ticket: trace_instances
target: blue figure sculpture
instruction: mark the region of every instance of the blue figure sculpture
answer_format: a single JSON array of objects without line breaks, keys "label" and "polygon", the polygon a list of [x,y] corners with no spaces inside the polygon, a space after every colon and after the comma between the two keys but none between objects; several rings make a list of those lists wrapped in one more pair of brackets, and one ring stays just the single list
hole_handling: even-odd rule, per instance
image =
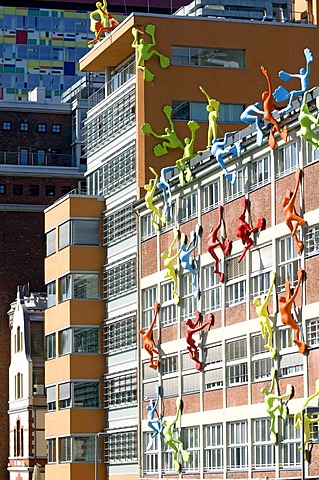
[{"label": "blue figure sculpture", "polygon": [[163,194],[164,207],[163,209],[164,215],[168,218],[170,218],[171,213],[172,201],[172,197],[171,188],[169,183],[167,179],[167,174],[172,171],[174,171],[175,167],[173,166],[169,166],[162,169],[160,175],[159,181],[157,185],[158,189],[162,190]]},{"label": "blue figure sculpture", "polygon": [[[256,129],[257,133],[257,146],[261,146],[263,141],[263,137],[262,126],[264,125],[263,118],[264,113],[261,109],[262,107],[261,103],[257,102],[253,104],[248,106],[241,115],[240,119],[243,123],[254,124],[255,124]],[[259,116],[257,115],[261,115],[261,117]]]},{"label": "blue figure sculpture", "polygon": [[194,258],[190,258],[191,254],[197,247],[198,243],[198,239],[202,233],[202,227],[199,225],[196,226],[196,232],[192,231],[190,235],[190,241],[187,246],[187,238],[185,235],[183,244],[181,246],[181,251],[179,256],[182,268],[188,271],[192,274],[193,278],[192,283],[193,290],[193,294],[194,298],[199,298],[198,276],[198,272],[194,264],[195,263]]},{"label": "blue figure sculpture", "polygon": [[281,110],[280,109],[280,113],[285,113],[292,109],[292,105],[295,98],[300,97],[309,89],[309,84],[310,64],[313,60],[313,56],[309,48],[305,48],[304,53],[306,61],[306,68],[301,68],[299,73],[295,74],[291,74],[284,71],[280,71],[278,75],[282,80],[286,82],[292,78],[300,79],[300,90],[293,90],[289,92],[283,87],[279,86],[274,92],[274,97],[277,102],[281,102],[289,99],[288,105]]},{"label": "blue figure sculpture", "polygon": [[235,131],[233,132],[229,132],[225,133],[224,138],[220,138],[215,140],[213,140],[213,144],[211,148],[211,153],[216,159],[220,166],[224,172],[227,179],[233,184],[236,179],[236,172],[229,173],[223,160],[223,157],[232,153],[239,157],[241,153],[240,142],[238,141],[232,145],[226,147],[227,142],[229,137],[237,132]]},{"label": "blue figure sculpture", "polygon": [[151,435],[151,437],[147,446],[146,451],[148,451],[152,449],[153,443],[154,438],[163,431],[163,425],[161,417],[157,414],[158,416],[155,420],[154,417],[159,400],[160,396],[160,387],[158,383],[156,386],[156,397],[155,401],[152,399],[149,404],[146,408],[148,412],[148,425],[151,429],[153,431]]}]

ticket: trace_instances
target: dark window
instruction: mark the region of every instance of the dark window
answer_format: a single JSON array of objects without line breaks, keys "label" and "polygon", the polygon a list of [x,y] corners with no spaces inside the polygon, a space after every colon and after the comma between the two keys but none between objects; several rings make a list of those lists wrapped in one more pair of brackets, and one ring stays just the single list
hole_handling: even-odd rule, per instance
[{"label": "dark window", "polygon": [[29,149],[24,148],[20,148],[19,155],[20,164],[23,165],[28,165],[29,163]]},{"label": "dark window", "polygon": [[62,195],[65,195],[71,191],[71,186],[62,186]]},{"label": "dark window", "polygon": [[38,132],[46,132],[47,130],[47,125],[44,123],[39,123],[38,126]]},{"label": "dark window", "polygon": [[52,127],[52,133],[61,133],[61,125],[59,124],[53,124]]},{"label": "dark window", "polygon": [[39,186],[37,185],[29,185],[29,195],[34,196],[39,196]]},{"label": "dark window", "polygon": [[23,185],[19,184],[14,184],[13,187],[13,195],[23,195]]},{"label": "dark window", "polygon": [[21,122],[20,125],[20,131],[29,131],[29,126],[28,122]]},{"label": "dark window", "polygon": [[6,185],[4,184],[0,184],[0,195],[4,195],[6,192]]},{"label": "dark window", "polygon": [[55,196],[55,186],[49,185],[47,185],[46,188],[46,196]]},{"label": "dark window", "polygon": [[11,131],[12,129],[12,123],[9,121],[6,121],[2,122],[2,129],[7,131]]}]

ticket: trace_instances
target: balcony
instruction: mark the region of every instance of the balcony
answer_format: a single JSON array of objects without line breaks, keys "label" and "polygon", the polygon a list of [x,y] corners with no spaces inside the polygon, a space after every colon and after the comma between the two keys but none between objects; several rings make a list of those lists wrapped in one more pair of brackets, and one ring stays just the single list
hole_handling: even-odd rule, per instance
[{"label": "balcony", "polygon": [[21,152],[0,152],[0,165],[10,165],[27,166],[34,167],[32,166],[43,167],[74,167],[76,166],[73,158],[71,154],[47,153],[30,153],[26,154]]}]

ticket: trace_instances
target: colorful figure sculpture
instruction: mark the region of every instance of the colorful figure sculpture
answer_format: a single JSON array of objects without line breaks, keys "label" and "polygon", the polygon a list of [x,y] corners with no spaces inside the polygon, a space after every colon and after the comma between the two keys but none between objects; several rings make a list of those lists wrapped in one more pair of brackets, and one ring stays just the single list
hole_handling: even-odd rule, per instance
[{"label": "colorful figure sculpture", "polygon": [[203,92],[207,99],[208,104],[206,107],[208,114],[208,124],[207,145],[207,149],[211,148],[212,144],[212,140],[217,140],[217,120],[219,115],[220,103],[218,100],[212,99],[204,89],[204,88],[200,86],[200,90]]},{"label": "colorful figure sculpture", "polygon": [[196,227],[196,231],[192,231],[190,235],[190,241],[187,246],[187,238],[188,237],[184,236],[184,242],[181,246],[181,252],[179,256],[181,265],[183,269],[189,271],[192,275],[192,282],[193,294],[194,298],[199,298],[198,273],[198,271],[196,267],[194,258],[190,258],[191,254],[194,252],[197,247],[198,243],[198,239],[202,233],[202,229],[199,224]]},{"label": "colorful figure sculpture", "polygon": [[[306,412],[303,416],[304,426],[304,437],[303,441],[304,445],[304,457],[306,460],[307,456],[306,446],[310,438],[310,425],[319,422],[319,415],[315,417],[311,418]],[[315,398],[319,396],[319,380],[316,380],[316,390],[314,394],[308,397],[303,405],[302,410],[308,406],[311,401]],[[295,414],[295,428],[301,428],[302,424],[302,411],[300,411]],[[298,450],[302,450],[302,446],[300,445]],[[319,413],[319,406],[318,411]]]},{"label": "colorful figure sculpture", "polygon": [[262,335],[263,339],[267,339],[267,343],[264,345],[265,349],[269,351],[271,359],[276,356],[276,350],[273,346],[273,322],[269,318],[268,310],[268,306],[273,287],[275,283],[276,274],[277,273],[273,272],[269,290],[268,291],[267,295],[263,296],[264,297],[254,299],[253,302],[256,308],[256,312],[258,316]]},{"label": "colorful figure sculpture", "polygon": [[264,113],[261,109],[262,107],[261,103],[257,102],[256,103],[248,106],[240,116],[240,120],[244,123],[255,124],[257,135],[257,145],[261,147],[263,140],[263,134],[262,127],[264,124],[263,119]]},{"label": "colorful figure sculpture", "polygon": [[313,56],[309,48],[305,48],[304,53],[306,61],[306,68],[301,68],[299,73],[293,74],[288,73],[284,71],[280,71],[278,75],[282,80],[286,82],[293,78],[300,79],[300,89],[288,92],[284,87],[280,86],[274,91],[274,97],[277,102],[281,102],[289,99],[287,106],[280,110],[280,113],[285,113],[292,109],[294,99],[303,96],[309,87],[310,64],[313,60]]},{"label": "colorful figure sculpture", "polygon": [[216,227],[211,229],[209,234],[207,238],[207,250],[214,259],[215,263],[214,273],[218,274],[219,281],[222,282],[224,281],[224,274],[218,268],[219,263],[219,259],[215,251],[216,248],[220,248],[225,256],[228,256],[231,252],[232,243],[230,239],[226,235],[226,238],[221,240],[218,237],[218,233],[221,227],[222,223],[224,224],[224,229],[225,231],[225,226],[223,218],[223,208],[220,204],[218,207],[219,217],[219,221]]},{"label": "colorful figure sculpture", "polygon": [[293,342],[297,345],[299,349],[299,353],[303,354],[306,352],[307,346],[305,343],[300,340],[300,329],[295,320],[293,319],[291,310],[295,299],[299,291],[302,281],[304,277],[304,272],[300,267],[298,270],[298,282],[296,287],[292,293],[289,279],[285,283],[285,289],[286,295],[279,295],[278,298],[280,304],[279,308],[281,316],[281,320],[284,325],[289,326],[294,330],[295,334]]},{"label": "colorful figure sculpture", "polygon": [[169,248],[168,253],[161,253],[161,258],[163,258],[164,268],[165,266],[166,272],[164,278],[170,278],[173,282],[173,297],[175,305],[179,304],[180,298],[178,294],[177,287],[178,280],[177,279],[177,270],[174,265],[175,261],[179,256],[181,252],[181,248],[178,249],[174,256],[173,253],[173,249],[175,244],[180,237],[182,238],[181,243],[184,244],[184,236],[181,237],[179,230],[175,228],[174,231],[174,238]]},{"label": "colorful figure sculpture", "polygon": [[276,445],[278,441],[278,418],[280,417],[285,420],[288,415],[288,409],[287,405],[289,400],[294,396],[294,390],[293,385],[287,384],[286,391],[283,395],[279,395],[278,393],[277,370],[272,366],[271,373],[271,385],[268,390],[265,386],[261,391],[265,396],[265,400],[266,410],[269,415],[271,419],[270,432],[270,439],[273,444]]},{"label": "colorful figure sculpture", "polygon": [[148,192],[145,195],[145,203],[147,208],[152,212],[152,216],[151,220],[154,227],[159,232],[160,226],[158,220],[165,224],[166,218],[164,213],[160,211],[157,207],[154,206],[153,201],[154,195],[157,187],[159,175],[157,173],[152,167],[149,167],[150,171],[155,175],[155,178],[150,180],[148,184],[144,185],[144,189]]},{"label": "colorful figure sculpture", "polygon": [[[108,33],[116,28],[120,23],[114,18],[112,16],[107,10],[107,1],[103,0],[103,6],[101,1],[96,3],[97,10],[90,13],[90,21],[91,19],[90,30],[95,34],[95,38],[89,41],[87,46],[92,47],[96,43],[100,41],[102,33]],[[98,17],[98,20],[95,18]]]},{"label": "colorful figure sculpture", "polygon": [[187,348],[188,349],[190,358],[195,361],[195,366],[197,370],[201,370],[202,364],[198,357],[198,348],[193,338],[193,335],[198,332],[203,330],[207,326],[209,326],[208,330],[209,330],[214,320],[213,313],[209,314],[208,319],[206,322],[198,327],[198,323],[202,321],[202,316],[200,312],[196,310],[195,315],[196,320],[194,322],[190,319],[187,319],[185,323],[186,323],[187,327],[185,338],[188,345]]},{"label": "colorful figure sculpture", "polygon": [[183,442],[179,438],[175,438],[174,435],[175,426],[177,422],[180,417],[181,411],[181,407],[182,403],[180,398],[176,398],[176,414],[174,418],[170,424],[167,423],[167,420],[163,420],[163,435],[165,443],[174,451],[173,458],[174,469],[179,474],[181,470],[181,463],[179,458],[179,454],[184,462],[188,462],[190,454],[184,449]]},{"label": "colorful figure sculpture", "polygon": [[297,168],[295,175],[296,183],[294,191],[287,190],[285,197],[283,200],[282,204],[285,217],[285,221],[290,231],[295,243],[296,252],[299,254],[302,252],[304,246],[302,242],[298,237],[296,232],[298,228],[306,223],[306,222],[301,216],[297,215],[295,208],[295,203],[301,179],[302,173],[301,169]]},{"label": "colorful figure sculpture", "polygon": [[144,134],[150,134],[155,137],[163,141],[163,144],[157,144],[154,148],[154,155],[157,157],[164,155],[168,153],[168,148],[172,149],[179,148],[184,151],[184,146],[177,136],[172,118],[172,107],[167,105],[163,107],[163,111],[169,123],[170,127],[165,127],[165,133],[160,135],[155,133],[149,123],[144,123],[141,128]]},{"label": "colorful figure sculpture", "polygon": [[312,125],[319,125],[319,114],[318,117],[309,112],[309,108],[307,102],[307,95],[314,89],[306,91],[303,97],[302,103],[300,109],[298,120],[300,124],[300,135],[308,142],[313,145],[316,149],[319,148],[319,135],[312,130]]},{"label": "colorful figure sculpture", "polygon": [[160,180],[157,184],[157,188],[161,190],[163,194],[164,209],[163,210],[165,217],[169,218],[171,217],[172,197],[171,188],[168,180],[167,179],[167,174],[170,172],[174,171],[175,167],[173,166],[169,166],[162,169],[161,168]]},{"label": "colorful figure sculpture", "polygon": [[288,131],[287,126],[284,126],[283,130],[281,130],[278,122],[272,115],[273,111],[278,108],[273,101],[273,90],[272,86],[268,72],[265,67],[261,66],[261,70],[267,80],[268,87],[268,91],[264,91],[262,94],[263,106],[264,116],[264,120],[265,120],[273,125],[273,127],[270,132],[269,140],[269,144],[270,148],[274,149],[276,145],[275,133],[276,131],[285,142],[287,141]]},{"label": "colorful figure sculpture", "polygon": [[192,179],[192,173],[189,166],[189,162],[195,155],[193,151],[195,139],[195,133],[199,128],[198,122],[193,121],[189,121],[187,124],[191,132],[191,138],[185,138],[184,141],[185,146],[184,147],[184,152],[182,158],[176,161],[176,167],[180,172],[179,176],[180,184],[182,187]]},{"label": "colorful figure sculpture", "polygon": [[150,361],[149,366],[153,369],[157,369],[159,364],[159,360],[154,360],[154,354],[159,356],[159,352],[155,347],[152,337],[153,331],[156,321],[159,310],[159,306],[158,302],[154,302],[154,316],[150,326],[147,331],[143,329],[140,329],[139,332],[142,336],[143,347],[147,352],[150,356]]},{"label": "colorful figure sculpture", "polygon": [[239,221],[237,227],[237,231],[236,236],[242,240],[242,245],[246,245],[238,261],[239,264],[246,254],[247,251],[254,245],[254,241],[249,236],[253,234],[258,231],[259,232],[265,228],[265,219],[262,217],[258,217],[257,224],[255,227],[251,227],[245,220],[246,216],[246,211],[248,211],[248,200],[244,197],[242,201],[243,206],[243,210],[241,216],[240,214]]},{"label": "colorful figure sculpture", "polygon": [[240,146],[240,142],[238,141],[235,143],[226,147],[228,140],[228,138],[236,132],[226,132],[223,139],[221,138],[213,140],[213,144],[211,148],[211,153],[216,159],[220,166],[224,172],[225,176],[230,182],[232,185],[236,179],[236,172],[229,173],[223,160],[223,157],[228,155],[232,153],[238,157],[240,157],[241,151]]},{"label": "colorful figure sculpture", "polygon": [[149,24],[145,26],[145,31],[151,38],[151,42],[147,44],[143,38],[138,42],[138,30],[134,27],[132,28],[132,32],[134,39],[132,45],[133,48],[137,50],[138,53],[137,68],[143,71],[144,76],[144,80],[149,82],[154,79],[154,74],[145,66],[145,62],[147,61],[154,55],[158,56],[160,63],[161,68],[166,68],[169,66],[170,62],[169,58],[162,54],[161,54],[154,48],[157,44],[155,37],[155,25]]},{"label": "colorful figure sculpture", "polygon": [[157,384],[156,389],[156,398],[154,402],[154,400],[150,400],[149,404],[146,408],[148,412],[148,425],[149,427],[152,431],[151,437],[147,446],[146,451],[148,451],[152,449],[154,438],[163,431],[163,423],[161,418],[157,413],[157,417],[155,420],[154,418],[159,401],[160,395],[160,388],[159,384]]}]

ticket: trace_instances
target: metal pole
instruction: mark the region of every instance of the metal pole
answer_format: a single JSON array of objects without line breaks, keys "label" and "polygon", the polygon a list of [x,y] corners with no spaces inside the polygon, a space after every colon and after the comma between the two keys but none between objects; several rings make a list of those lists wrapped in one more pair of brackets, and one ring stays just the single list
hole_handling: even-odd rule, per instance
[{"label": "metal pole", "polygon": [[302,416],[301,435],[301,444],[302,448],[301,451],[302,457],[301,461],[302,471],[302,480],[305,480],[305,454],[304,435],[304,408],[302,411]]}]

